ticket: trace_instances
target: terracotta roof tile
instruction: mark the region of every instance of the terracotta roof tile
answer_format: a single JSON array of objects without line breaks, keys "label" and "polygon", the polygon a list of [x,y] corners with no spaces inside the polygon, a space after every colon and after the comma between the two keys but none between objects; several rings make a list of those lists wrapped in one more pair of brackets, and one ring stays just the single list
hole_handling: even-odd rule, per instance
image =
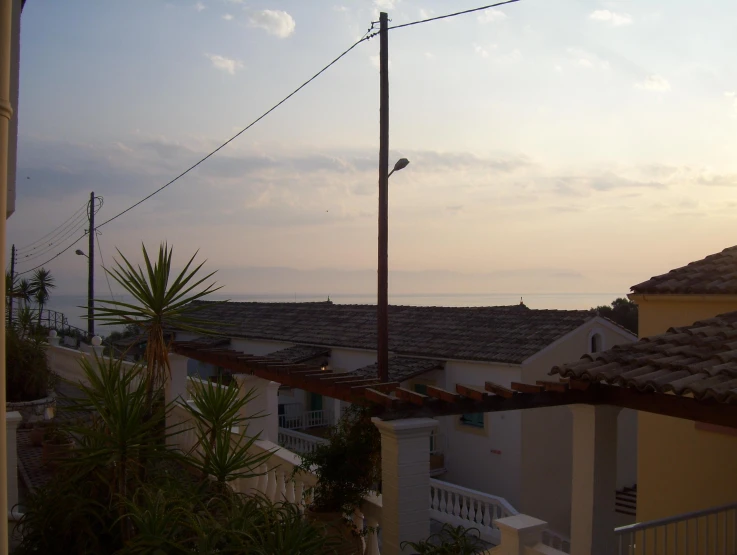
[{"label": "terracotta roof tile", "polygon": [[[455,359],[520,363],[594,317],[588,310],[532,310],[522,305],[492,307],[439,307],[389,306],[389,348],[393,354],[407,356],[423,356],[441,359]],[[226,336],[271,340],[325,347],[342,347],[375,350],[377,342],[376,305],[347,305],[328,303],[196,302],[204,307],[197,310],[197,317],[214,322],[212,330]]]},{"label": "terracotta roof tile", "polygon": [[692,262],[685,266],[674,269],[667,273],[653,277],[642,283],[632,286],[631,292],[641,294],[737,294],[737,246],[734,246],[700,260]]},{"label": "terracotta roof tile", "polygon": [[663,334],[642,339],[635,343],[616,346],[612,349],[592,355],[584,355],[580,361],[552,368],[551,374],[559,374],[563,377],[610,384],[646,391],[691,395],[700,399],[712,398],[721,402],[737,404],[737,351],[733,342],[724,339],[737,331],[737,312],[731,312],[684,327],[672,328]]},{"label": "terracotta roof tile", "polygon": [[[423,359],[406,357],[393,357],[389,358],[388,377],[389,382],[401,382],[430,371],[444,368],[444,362],[440,360]],[[376,378],[378,373],[378,367],[376,363],[368,366],[357,369],[350,373],[358,376],[356,377]]]}]

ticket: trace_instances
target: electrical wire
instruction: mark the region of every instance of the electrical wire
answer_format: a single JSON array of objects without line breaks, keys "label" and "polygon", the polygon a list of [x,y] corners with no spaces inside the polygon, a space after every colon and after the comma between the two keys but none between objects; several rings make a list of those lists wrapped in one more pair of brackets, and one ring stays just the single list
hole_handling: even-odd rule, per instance
[{"label": "electrical wire", "polygon": [[25,264],[33,261],[48,255],[48,253],[57,249],[70,238],[74,236],[80,231],[85,229],[88,224],[86,217],[85,219],[77,223],[75,227],[71,228],[63,235],[55,239],[53,243],[50,243],[42,250],[24,255],[20,255],[16,254],[16,262],[20,264]]},{"label": "electrical wire", "polygon": [[101,264],[112,300],[115,301],[115,297],[112,291],[111,285],[109,279],[108,272],[106,268],[102,251],[99,238],[102,233],[95,229],[96,233],[98,251],[100,255]]},{"label": "electrical wire", "polygon": [[16,248],[16,253],[23,253],[30,252],[42,247],[56,235],[62,232],[73,222],[75,223],[81,219],[79,218],[86,218],[85,209],[86,209],[86,205],[79,209],[69,218],[55,229],[33,242],[23,247]]},{"label": "electrical wire", "polygon": [[60,256],[74,246],[81,240],[87,236],[86,232],[85,234],[81,236],[71,244],[61,251],[43,263],[32,268],[15,274],[19,276],[33,271],[44,266]]},{"label": "electrical wire", "polygon": [[97,228],[102,227],[111,222],[138,206],[169,186],[174,183],[207,160],[278,108],[313,81],[351,51],[359,44],[372,38],[376,33],[370,34],[373,26],[358,40],[315,74],[289,94],[241,130],[208,154],[199,160],[165,184],[134,204],[112,217],[97,226]]},{"label": "electrical wire", "polygon": [[520,0],[507,0],[504,1],[471,9],[453,13],[434,17],[394,26],[388,27],[388,30],[397,29],[430,22],[448,18],[463,15],[496,7],[517,2]]}]

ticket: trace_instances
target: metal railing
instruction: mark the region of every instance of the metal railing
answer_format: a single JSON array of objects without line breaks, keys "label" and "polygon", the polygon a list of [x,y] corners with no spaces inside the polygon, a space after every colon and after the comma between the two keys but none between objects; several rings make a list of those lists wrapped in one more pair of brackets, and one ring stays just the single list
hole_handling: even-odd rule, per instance
[{"label": "metal railing", "polygon": [[615,536],[617,544],[617,553],[630,555],[650,553],[661,555],[734,555],[737,551],[737,503],[730,504],[661,519],[624,526],[615,529]]},{"label": "metal railing", "polygon": [[[45,309],[41,310],[40,320],[38,308],[29,308],[32,318],[33,323],[40,323],[41,326],[49,330],[55,330],[61,336],[71,335],[77,337],[87,337],[87,331],[69,324],[68,318],[62,313],[54,310]],[[17,323],[18,317],[19,307],[14,306],[12,320]],[[6,309],[6,323],[8,323],[9,314]]]},{"label": "metal railing", "polygon": [[279,427],[292,430],[297,429],[304,429],[316,427],[324,427],[332,425],[332,411],[325,409],[320,410],[306,411],[295,414],[285,414],[279,415]]},{"label": "metal railing", "polygon": [[328,440],[318,437],[293,430],[283,428],[279,428],[278,435],[278,442],[280,446],[292,452],[300,454],[311,452],[319,445],[328,443]]}]

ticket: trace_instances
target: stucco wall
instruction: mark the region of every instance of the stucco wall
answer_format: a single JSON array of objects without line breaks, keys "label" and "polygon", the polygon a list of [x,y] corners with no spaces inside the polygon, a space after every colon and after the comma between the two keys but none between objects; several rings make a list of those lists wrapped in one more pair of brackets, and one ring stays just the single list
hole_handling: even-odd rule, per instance
[{"label": "stucco wall", "polygon": [[[570,536],[572,465],[572,414],[567,406],[522,411],[521,420],[522,435],[521,452],[521,466],[522,494],[518,510],[548,522],[552,529]],[[602,339],[602,349],[607,349],[622,343],[633,342],[636,338],[626,332],[595,320],[575,331],[532,358],[522,366],[522,379],[528,383],[534,383],[538,380],[556,380],[557,376],[548,375],[552,367],[559,364],[576,361],[590,349],[592,333],[598,333]],[[618,467],[618,483],[632,485],[636,479],[636,453],[637,445],[636,422],[631,410],[629,416],[622,419],[621,413],[618,440],[618,459],[623,462]]]},{"label": "stucco wall", "polygon": [[[645,521],[702,509],[737,500],[737,436],[697,430],[693,421],[640,412],[638,416],[639,437],[637,521]],[[725,296],[714,296],[706,299],[675,297],[657,299],[634,297],[639,307],[640,335],[644,337],[665,332],[669,327],[686,325],[727,312],[737,310],[737,299]]]},{"label": "stucco wall", "polygon": [[[486,413],[485,418],[485,429],[481,430],[460,424],[460,416],[443,417],[441,427],[446,438],[447,446],[445,465],[448,471],[441,479],[460,485],[503,497],[516,507],[520,498],[520,444],[521,416],[519,411],[500,413]],[[456,383],[482,387],[485,381],[491,381],[506,386],[521,379],[520,367],[515,365],[495,365],[451,361],[446,364],[444,386],[454,391]]]}]

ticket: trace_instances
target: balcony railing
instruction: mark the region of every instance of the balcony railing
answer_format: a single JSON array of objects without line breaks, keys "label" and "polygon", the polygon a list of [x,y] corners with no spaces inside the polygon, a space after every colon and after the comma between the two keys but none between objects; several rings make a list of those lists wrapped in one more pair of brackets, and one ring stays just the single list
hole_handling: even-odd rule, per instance
[{"label": "balcony railing", "polygon": [[661,519],[619,527],[615,531],[618,555],[630,555],[652,553],[663,555],[697,554],[702,555],[732,555],[737,553],[737,502],[726,505]]},{"label": "balcony railing", "polygon": [[297,431],[284,428],[279,428],[278,435],[278,442],[280,446],[294,453],[301,454],[312,452],[317,445],[329,443],[326,439]]},{"label": "balcony railing", "polygon": [[320,410],[306,411],[294,414],[285,413],[279,416],[279,427],[292,430],[299,429],[305,429],[319,427],[326,427],[332,425],[332,411],[325,409]]}]

